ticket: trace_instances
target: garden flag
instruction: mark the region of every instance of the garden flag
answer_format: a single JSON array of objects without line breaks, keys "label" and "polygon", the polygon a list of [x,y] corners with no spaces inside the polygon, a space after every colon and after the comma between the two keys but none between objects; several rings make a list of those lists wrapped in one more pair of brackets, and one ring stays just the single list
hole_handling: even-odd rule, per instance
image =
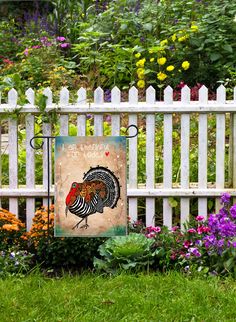
[{"label": "garden flag", "polygon": [[56,137],[55,152],[55,237],[81,237],[88,236],[105,237],[121,235],[125,235],[127,230],[126,182],[126,137],[119,136],[115,137],[82,137],[61,136]]}]

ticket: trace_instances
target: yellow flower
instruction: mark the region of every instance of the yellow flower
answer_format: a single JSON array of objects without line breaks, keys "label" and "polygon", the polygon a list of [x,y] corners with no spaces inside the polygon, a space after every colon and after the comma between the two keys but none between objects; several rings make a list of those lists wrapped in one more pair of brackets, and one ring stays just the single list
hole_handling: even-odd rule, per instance
[{"label": "yellow flower", "polygon": [[144,68],[138,68],[137,70],[137,74],[142,73],[144,73]]},{"label": "yellow flower", "polygon": [[182,68],[185,70],[189,69],[190,65],[191,64],[187,61],[184,61],[182,64]]},{"label": "yellow flower", "polygon": [[146,59],[144,57],[142,60],[141,58],[138,62],[137,60],[136,66],[138,67],[142,67],[140,68],[144,67],[145,61],[146,63]]},{"label": "yellow flower", "polygon": [[178,40],[179,42],[183,42],[187,40],[188,36],[184,35],[186,36],[179,37]]},{"label": "yellow flower", "polygon": [[192,25],[191,27],[191,31],[196,32],[197,32],[199,28],[198,27],[197,25]]},{"label": "yellow flower", "polygon": [[154,60],[153,56],[151,59],[150,57],[150,62],[153,62]]},{"label": "yellow flower", "polygon": [[173,34],[171,37],[172,41],[174,42],[177,38],[176,34]]},{"label": "yellow flower", "polygon": [[164,65],[165,64],[167,59],[164,57],[159,58],[157,59],[157,63],[160,65]]},{"label": "yellow flower", "polygon": [[163,39],[160,43],[161,46],[166,46],[164,45],[168,44],[168,40],[166,38],[164,41]]},{"label": "yellow flower", "polygon": [[144,68],[138,68],[137,73],[139,79],[144,79],[144,75],[145,71]]},{"label": "yellow flower", "polygon": [[141,57],[141,53],[136,53],[135,56],[136,58],[140,58]]},{"label": "yellow flower", "polygon": [[151,54],[154,52],[151,48],[149,51],[150,55]]},{"label": "yellow flower", "polygon": [[157,74],[157,78],[161,81],[165,80],[167,77],[168,76],[164,73],[160,72]]},{"label": "yellow flower", "polygon": [[141,89],[145,87],[145,81],[143,80],[139,80],[137,83],[138,88],[142,88]]},{"label": "yellow flower", "polygon": [[169,71],[173,71],[175,67],[172,65],[168,65],[170,66],[167,66],[166,70]]}]

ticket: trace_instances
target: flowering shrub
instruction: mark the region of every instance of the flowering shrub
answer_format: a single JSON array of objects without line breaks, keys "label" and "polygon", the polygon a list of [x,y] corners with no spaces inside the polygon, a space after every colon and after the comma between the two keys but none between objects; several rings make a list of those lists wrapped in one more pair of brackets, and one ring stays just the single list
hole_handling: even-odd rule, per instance
[{"label": "flowering shrub", "polygon": [[175,226],[170,230],[166,227],[155,227],[151,226],[145,228],[141,220],[129,224],[131,231],[135,231],[145,235],[149,239],[156,241],[152,246],[152,250],[154,258],[153,268],[161,270],[174,269],[179,269],[188,272],[196,270],[219,275],[231,274],[236,278],[236,205],[230,206],[231,197],[227,192],[221,196],[222,207],[218,214],[212,214],[206,219],[202,216],[196,216],[192,221],[185,225],[185,230],[181,230],[179,226]]},{"label": "flowering shrub", "polygon": [[32,266],[32,260],[33,254],[30,253],[26,251],[20,250],[16,248],[11,248],[10,250],[4,251],[0,251],[0,278],[12,275],[24,274],[28,272]]},{"label": "flowering shrub", "polygon": [[0,208],[0,250],[5,250],[5,251],[9,249],[13,246],[24,247],[26,239],[27,239],[25,231],[25,224],[20,221],[22,220],[17,219],[15,215],[4,209]]},{"label": "flowering shrub", "polygon": [[35,261],[45,268],[60,269],[64,268],[67,269],[74,269],[79,270],[93,266],[92,265],[92,258],[97,255],[98,246],[106,239],[102,238],[79,238],[64,238],[54,237],[54,206],[50,206],[49,225],[48,224],[48,213],[46,207],[42,207],[36,211],[32,226],[30,230],[27,234],[29,250],[35,255]]}]

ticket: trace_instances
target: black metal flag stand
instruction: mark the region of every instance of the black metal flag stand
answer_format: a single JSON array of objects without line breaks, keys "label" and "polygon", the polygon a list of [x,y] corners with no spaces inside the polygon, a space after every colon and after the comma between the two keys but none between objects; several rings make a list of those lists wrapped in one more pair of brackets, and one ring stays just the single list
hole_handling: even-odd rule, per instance
[{"label": "black metal flag stand", "polygon": [[[49,229],[50,209],[50,183],[51,185],[50,178],[50,140],[57,138],[54,136],[39,136],[35,135],[37,136],[32,137],[30,141],[30,145],[34,150],[42,149],[44,144],[44,140],[39,146],[35,146],[33,143],[34,140],[39,139],[46,139],[47,149],[47,176],[48,180],[47,185],[47,220],[48,220],[47,224],[48,238],[49,236]],[[127,140],[128,139],[136,137],[138,134],[138,128],[137,126],[132,124],[133,125],[129,125],[126,130],[126,133],[128,133],[128,130],[133,127],[134,128],[136,129],[136,133],[133,135],[126,135]]]}]

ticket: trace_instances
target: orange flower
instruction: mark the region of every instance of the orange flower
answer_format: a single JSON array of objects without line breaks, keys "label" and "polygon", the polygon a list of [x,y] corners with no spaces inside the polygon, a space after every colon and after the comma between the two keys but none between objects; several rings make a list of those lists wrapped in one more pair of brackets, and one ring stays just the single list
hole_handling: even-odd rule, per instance
[{"label": "orange flower", "polygon": [[9,231],[13,230],[18,231],[19,229],[18,225],[16,224],[4,224],[2,227],[2,229]]}]

